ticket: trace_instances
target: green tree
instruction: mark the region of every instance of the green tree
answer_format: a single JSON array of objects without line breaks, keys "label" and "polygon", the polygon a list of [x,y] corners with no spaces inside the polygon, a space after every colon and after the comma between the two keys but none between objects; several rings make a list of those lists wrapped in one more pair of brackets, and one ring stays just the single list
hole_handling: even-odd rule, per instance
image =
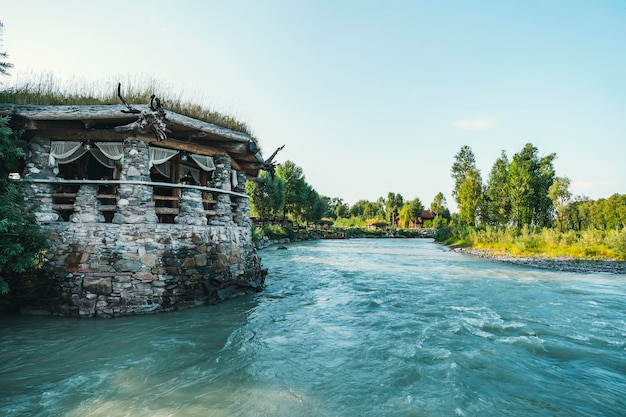
[{"label": "green tree", "polygon": [[403,204],[402,208],[399,210],[398,215],[398,226],[402,228],[409,228],[411,219],[410,216],[409,208],[409,204],[408,202]]},{"label": "green tree", "polygon": [[432,204],[431,202],[430,208],[431,212],[436,216],[440,216],[444,214],[447,209],[446,204],[447,206],[447,202],[445,197],[443,193],[439,191],[434,198]]},{"label": "green tree", "polygon": [[306,203],[306,184],[304,174],[302,168],[298,166],[292,161],[288,160],[276,168],[276,174],[284,181],[284,202],[282,210],[282,216],[283,224],[288,214],[296,221],[300,218]]},{"label": "green tree", "polygon": [[384,202],[384,204],[386,219],[389,225],[395,225],[397,222],[398,214],[404,203],[402,195],[389,192],[387,198]]},{"label": "green tree", "polygon": [[331,197],[321,196],[327,208],[325,212],[323,217],[335,219],[340,218],[345,218],[349,217],[349,207],[341,198],[335,197],[329,198]]},{"label": "green tree", "polygon": [[311,224],[318,223],[322,218],[325,212],[326,207],[323,200],[317,192],[311,186],[307,184],[306,191],[306,204],[304,208],[304,220],[306,221],[307,227]]},{"label": "green tree", "polygon": [[482,181],[478,170],[468,171],[465,181],[463,181],[457,196],[457,202],[459,209],[459,219],[461,223],[470,226],[475,226],[479,207],[482,201],[482,194],[483,190],[482,185]]},{"label": "green tree", "polygon": [[23,150],[14,146],[19,136],[8,127],[8,118],[0,116],[0,293],[5,293],[9,291],[9,281],[19,277],[19,274],[39,265],[41,258],[41,254],[49,244],[47,234],[42,231],[36,220],[35,212],[36,206],[30,201],[25,201],[24,196],[27,192],[28,184],[23,181],[16,181],[9,178],[9,173],[15,171],[18,161],[23,157]]},{"label": "green tree", "polygon": [[452,193],[457,203],[459,210],[459,219],[461,223],[468,225],[475,225],[476,219],[477,211],[482,199],[482,180],[480,172],[476,166],[474,154],[469,146],[464,145],[455,156],[455,160],[451,169],[451,175],[455,182]]},{"label": "green tree", "polygon": [[450,213],[447,207],[447,202],[445,197],[441,191],[435,197],[433,201],[430,206],[431,212],[435,215],[435,219],[433,221],[433,227],[438,229],[442,227],[448,226],[450,218]]},{"label": "green tree", "polygon": [[380,201],[372,202],[367,201],[364,205],[363,212],[363,217],[365,220],[372,219],[383,219],[385,212],[383,205]]},{"label": "green tree", "polygon": [[552,219],[552,202],[548,194],[548,190],[554,181],[555,173],[552,162],[556,157],[555,153],[539,158],[537,148],[528,142],[519,153],[515,154],[509,168],[509,195],[511,203],[512,220],[520,227],[525,225],[530,226],[549,226]]},{"label": "green tree", "polygon": [[365,210],[365,206],[368,201],[362,199],[358,201],[350,207],[349,214],[352,217],[359,217],[363,218]]},{"label": "green tree", "polygon": [[419,198],[416,198],[408,202],[408,208],[410,220],[414,223],[417,223],[418,220],[421,216],[424,209],[424,206]]},{"label": "green tree", "polygon": [[508,187],[508,176],[509,162],[505,151],[502,151],[501,155],[495,162],[490,172],[485,192],[485,213],[483,213],[485,222],[492,225],[504,225],[509,222],[511,215],[511,208],[510,197]]},{"label": "green tree", "polygon": [[[0,74],[4,75],[8,75],[9,73],[9,69],[13,67],[13,64],[10,63],[5,60],[9,57],[8,56],[5,52],[0,52]],[[3,24],[4,23],[0,22],[0,46],[1,44],[1,35],[3,31]]]},{"label": "green tree", "polygon": [[260,218],[262,223],[270,219],[279,215],[284,203],[284,182],[282,178],[276,175],[272,178],[271,174],[263,170],[259,176],[266,183],[262,184],[251,181],[246,181],[246,193],[250,196],[250,200],[252,212]]},{"label": "green tree", "polygon": [[556,218],[560,231],[564,231],[566,212],[566,208],[571,198],[571,192],[569,191],[570,183],[570,179],[566,177],[557,177],[548,190],[548,194],[556,211]]}]

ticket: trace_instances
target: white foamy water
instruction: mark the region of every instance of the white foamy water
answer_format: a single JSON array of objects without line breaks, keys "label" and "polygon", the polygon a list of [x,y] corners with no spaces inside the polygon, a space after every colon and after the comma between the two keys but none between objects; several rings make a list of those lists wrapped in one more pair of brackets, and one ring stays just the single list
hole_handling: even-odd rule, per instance
[{"label": "white foamy water", "polygon": [[219,304],[174,313],[103,320],[90,320],[4,316],[0,326],[0,416],[518,416],[624,416],[626,408],[626,275],[555,273],[490,262],[451,252],[425,239],[366,240],[320,241],[288,245],[288,251],[269,248],[260,253],[269,272],[266,292]]}]

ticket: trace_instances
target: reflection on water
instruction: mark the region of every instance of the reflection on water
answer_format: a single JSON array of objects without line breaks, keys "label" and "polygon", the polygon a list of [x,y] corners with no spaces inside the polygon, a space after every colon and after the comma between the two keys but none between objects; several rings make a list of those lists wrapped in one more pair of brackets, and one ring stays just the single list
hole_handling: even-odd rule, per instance
[{"label": "reflection on water", "polygon": [[290,245],[287,251],[270,248],[260,252],[269,271],[267,291],[220,304],[173,313],[106,320],[90,320],[4,316],[0,326],[0,416],[499,416],[620,416],[626,408],[626,312],[622,306],[626,291],[626,277],[598,274],[574,274],[535,270],[485,261],[449,251],[427,240],[402,239],[376,240],[316,241]]}]

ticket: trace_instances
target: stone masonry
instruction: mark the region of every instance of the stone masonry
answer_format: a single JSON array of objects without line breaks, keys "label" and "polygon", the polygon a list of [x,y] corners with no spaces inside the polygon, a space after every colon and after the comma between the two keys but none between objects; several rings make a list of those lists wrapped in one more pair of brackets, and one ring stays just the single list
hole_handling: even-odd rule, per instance
[{"label": "stone masonry", "polygon": [[[106,223],[99,209],[97,185],[85,184],[80,185],[69,221],[63,221],[51,207],[53,187],[45,183],[32,183],[33,197],[42,203],[38,219],[51,233],[51,246],[47,253],[44,267],[21,280],[12,293],[19,298],[22,311],[43,314],[88,317],[109,317],[174,310],[220,301],[243,293],[259,291],[263,288],[266,273],[252,243],[248,198],[216,192],[215,215],[206,217],[201,191],[182,187],[178,214],[172,223],[159,223],[155,210],[152,186],[137,184],[118,184],[116,192],[116,210],[111,223]],[[120,180],[149,181],[149,155],[147,143],[134,138],[124,140],[125,149]],[[34,178],[55,178],[46,161],[50,146],[47,138],[35,138],[31,143],[28,169]],[[214,159],[216,167],[210,187],[231,191],[231,166],[229,157],[217,155]],[[243,193],[246,173],[237,173],[238,184],[233,191]]]}]

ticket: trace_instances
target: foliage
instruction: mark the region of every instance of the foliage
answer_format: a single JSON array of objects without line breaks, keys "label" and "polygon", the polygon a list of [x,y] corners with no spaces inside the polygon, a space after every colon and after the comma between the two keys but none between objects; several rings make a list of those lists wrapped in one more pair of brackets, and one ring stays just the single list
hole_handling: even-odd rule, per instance
[{"label": "foliage", "polygon": [[559,177],[554,180],[548,191],[548,195],[552,202],[557,214],[556,219],[559,227],[562,232],[564,229],[564,221],[567,204],[571,198],[571,194],[569,190],[570,182],[569,178],[561,178]]},{"label": "foliage", "polygon": [[[4,52],[0,52],[0,75],[8,75],[9,73],[9,69],[13,67],[13,64],[12,64],[7,61],[5,61],[8,57],[8,55]],[[3,24],[4,23],[0,22],[0,34],[2,33],[3,29]]]},{"label": "foliage", "polygon": [[509,221],[511,213],[511,205],[510,200],[508,171],[509,163],[506,153],[502,151],[501,155],[495,162],[490,173],[487,185],[485,189],[485,208],[482,213],[483,219],[487,224],[496,225],[504,225]]},{"label": "foliage", "polygon": [[304,206],[306,203],[306,182],[302,168],[298,166],[292,161],[288,160],[276,168],[276,175],[282,179],[284,183],[284,203],[282,209],[282,214],[283,222],[289,214],[293,221],[299,220],[302,216]]},{"label": "foliage", "polygon": [[294,236],[294,233],[292,229],[285,226],[272,224],[263,226],[262,230],[264,235],[271,239],[279,239],[290,238]]},{"label": "foliage", "polygon": [[246,181],[246,192],[250,197],[251,210],[252,214],[258,216],[263,224],[267,220],[278,216],[284,204],[284,183],[282,178],[278,176],[272,177],[268,172],[262,171],[258,177],[266,183],[262,184],[251,181]]},{"label": "foliage", "polygon": [[361,216],[352,216],[348,218],[340,218],[336,219],[334,225],[340,228],[355,228],[353,227],[362,228],[366,228],[367,224],[366,220]]},{"label": "foliage", "polygon": [[396,225],[400,209],[404,206],[404,200],[402,195],[391,192],[389,192],[386,199],[384,203],[385,217],[389,225]]},{"label": "foliage", "polygon": [[461,223],[468,225],[474,225],[476,221],[477,211],[482,199],[482,181],[480,173],[477,167],[474,155],[470,147],[465,144],[455,156],[455,160],[451,170],[451,174],[455,182],[454,188],[452,193],[456,200],[459,210],[460,219]]},{"label": "foliage", "polygon": [[579,198],[567,205],[564,210],[563,221],[569,229],[580,231],[590,229],[609,230],[611,229],[618,230],[626,228],[626,194],[615,194],[607,199],[590,200],[583,198]]},{"label": "foliage", "polygon": [[22,181],[15,181],[8,178],[9,171],[16,166],[17,160],[22,157],[23,153],[21,149],[14,146],[18,135],[8,127],[8,118],[0,118],[0,259],[0,292],[5,293],[9,290],[8,279],[39,265],[42,252],[48,245],[48,237],[41,229],[36,221],[34,204],[24,200],[28,184]]},{"label": "foliage", "polygon": [[437,216],[442,215],[444,215],[447,210],[446,205],[447,204],[446,199],[443,193],[439,192],[434,198],[433,202],[431,203],[430,208],[431,212]]},{"label": "foliage", "polygon": [[603,231],[595,229],[590,229],[582,232],[570,231],[563,232],[553,228],[534,228],[526,225],[522,227],[513,227],[489,226],[482,228],[446,227],[438,230],[434,239],[449,244],[460,244],[511,256],[542,256],[555,257],[564,256],[574,258],[608,258],[620,260],[626,260],[626,229]]},{"label": "foliage", "polygon": [[319,223],[327,210],[327,205],[324,204],[324,201],[317,192],[311,186],[307,184],[306,189],[306,199],[304,208],[303,213],[304,219],[307,225],[312,224]]},{"label": "foliage", "polygon": [[548,195],[548,190],[554,181],[555,173],[552,162],[556,158],[556,154],[551,154],[540,158],[536,147],[528,143],[519,153],[515,154],[509,168],[509,194],[511,203],[512,221],[519,227],[526,225],[531,226],[549,226],[552,221],[552,202]]}]

